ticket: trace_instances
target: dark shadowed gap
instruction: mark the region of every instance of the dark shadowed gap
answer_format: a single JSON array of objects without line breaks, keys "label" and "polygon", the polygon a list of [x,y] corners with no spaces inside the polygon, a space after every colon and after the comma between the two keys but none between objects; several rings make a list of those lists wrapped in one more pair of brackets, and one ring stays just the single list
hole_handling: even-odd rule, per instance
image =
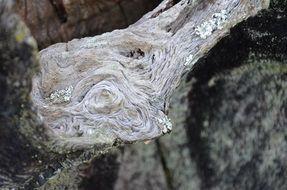
[{"label": "dark shadowed gap", "polygon": [[110,153],[102,155],[101,155],[92,161],[92,162],[89,167],[83,172],[84,178],[80,186],[82,190],[112,190],[117,179],[118,175],[119,167],[119,163],[117,159],[119,155],[116,153]]},{"label": "dark shadowed gap", "polygon": [[50,2],[59,19],[62,23],[66,23],[68,18],[67,19],[67,14],[64,6],[62,1],[64,0],[50,0]]},{"label": "dark shadowed gap", "polygon": [[154,18],[158,16],[162,13],[166,11],[179,2],[181,1],[179,0],[169,0],[166,5],[167,6],[163,8],[153,14],[150,18]]},{"label": "dark shadowed gap", "polygon": [[160,142],[157,140],[155,141],[158,152],[160,159],[161,164],[164,171],[163,170],[165,177],[168,189],[169,190],[175,190],[174,186],[173,185],[172,173],[171,172],[169,168],[168,167],[167,161],[163,152]]},{"label": "dark shadowed gap", "polygon": [[204,1],[201,3],[195,6],[188,6],[182,10],[182,12],[168,27],[167,25],[166,31],[170,32],[173,34],[175,34],[179,29],[183,28],[185,24],[189,22],[191,18],[193,18],[194,13],[198,12],[200,10],[204,10],[207,5],[215,2],[213,1],[215,0],[210,0],[208,1]]}]

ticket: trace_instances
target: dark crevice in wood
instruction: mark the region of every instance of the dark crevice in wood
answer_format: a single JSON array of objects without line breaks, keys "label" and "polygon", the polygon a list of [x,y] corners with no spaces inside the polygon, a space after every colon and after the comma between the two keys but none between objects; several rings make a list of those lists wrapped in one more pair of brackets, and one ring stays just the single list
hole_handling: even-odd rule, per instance
[{"label": "dark crevice in wood", "polygon": [[193,13],[194,12],[189,10],[191,9],[188,7],[187,7],[182,11],[183,13],[175,20],[176,21],[172,23],[167,27],[166,31],[168,32],[172,32],[174,34],[181,28],[185,25],[186,21],[187,23],[191,17],[191,16]]},{"label": "dark crevice in wood", "polygon": [[62,23],[66,23],[67,21],[68,20],[66,11],[64,6],[62,0],[50,0],[50,2],[53,8],[59,19]]},{"label": "dark crevice in wood", "polygon": [[211,0],[209,1],[205,1],[195,6],[197,7],[189,6],[185,7],[179,15],[175,20],[175,21],[171,23],[171,24],[167,26],[166,31],[171,33],[174,34],[180,29],[185,26],[186,23],[190,22],[191,17],[192,19],[193,14],[200,11],[200,10],[204,10],[206,6],[215,2],[215,0]]},{"label": "dark crevice in wood", "polygon": [[155,55],[153,53],[152,58],[152,63],[156,62],[155,61]]},{"label": "dark crevice in wood", "polygon": [[168,165],[164,154],[160,143],[159,140],[157,140],[155,141],[156,145],[159,155],[161,164],[163,168],[166,181],[168,189],[169,190],[173,190],[175,189],[173,185],[173,182],[171,170],[168,167]]},{"label": "dark crevice in wood", "polygon": [[181,1],[179,0],[170,0],[166,5],[166,7],[162,9],[161,9],[152,15],[150,18],[154,18],[161,14],[162,13],[166,11],[179,2]]},{"label": "dark crevice in wood", "polygon": [[145,55],[145,54],[139,47],[138,49],[130,51],[131,52],[128,52],[120,53],[126,57],[128,57],[136,59],[140,59],[144,57]]}]

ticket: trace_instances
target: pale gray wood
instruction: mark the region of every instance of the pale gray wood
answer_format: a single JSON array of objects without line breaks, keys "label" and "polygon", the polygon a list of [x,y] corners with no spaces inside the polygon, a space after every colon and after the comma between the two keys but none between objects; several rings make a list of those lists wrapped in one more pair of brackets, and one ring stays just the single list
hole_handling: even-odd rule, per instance
[{"label": "pale gray wood", "polygon": [[166,0],[161,3],[158,8],[147,14],[140,20],[126,29],[118,30],[98,36],[73,40],[67,43],[55,44],[40,52],[41,72],[35,76],[33,81],[32,100],[48,129],[53,149],[57,151],[65,151],[88,148],[94,145],[112,144],[116,141],[129,142],[144,141],[156,138],[171,131],[171,122],[166,115],[169,103],[169,98],[174,90],[179,84],[182,76],[191,69],[194,63],[208,52],[223,36],[227,35],[230,28],[245,19],[256,14],[260,10],[268,7],[269,0],[235,0],[191,1],[183,0],[176,4],[172,1]]}]

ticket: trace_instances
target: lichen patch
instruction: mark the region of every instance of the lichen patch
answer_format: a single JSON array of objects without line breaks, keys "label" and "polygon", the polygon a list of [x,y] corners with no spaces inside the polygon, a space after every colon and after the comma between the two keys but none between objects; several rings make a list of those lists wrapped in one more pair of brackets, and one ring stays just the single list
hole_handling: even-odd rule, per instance
[{"label": "lichen patch", "polygon": [[164,134],[169,133],[172,129],[172,124],[170,119],[166,116],[162,117],[164,118],[158,118],[158,123],[162,125],[163,126],[162,133]]},{"label": "lichen patch", "polygon": [[200,36],[202,39],[206,39],[208,37],[215,31],[219,29],[223,29],[224,26],[227,20],[227,11],[225,10],[223,10],[219,13],[215,13],[211,16],[213,17],[207,21],[203,22],[200,26],[196,27],[195,31],[196,35]]},{"label": "lichen patch", "polygon": [[73,90],[73,86],[68,86],[67,88],[54,91],[55,92],[51,93],[48,99],[53,103],[60,103],[69,102],[71,99],[72,92]]},{"label": "lichen patch", "polygon": [[186,59],[185,64],[184,62],[184,66],[189,66],[193,59],[193,55],[191,53]]}]

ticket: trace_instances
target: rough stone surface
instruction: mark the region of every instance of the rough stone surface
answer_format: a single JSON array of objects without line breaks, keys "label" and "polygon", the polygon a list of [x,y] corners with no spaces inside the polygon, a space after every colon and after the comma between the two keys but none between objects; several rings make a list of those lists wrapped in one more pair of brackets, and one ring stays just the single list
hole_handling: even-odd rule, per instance
[{"label": "rough stone surface", "polygon": [[0,164],[0,188],[12,186],[18,183],[25,182],[33,172],[29,170],[40,163],[45,161],[41,143],[45,138],[40,122],[37,117],[35,112],[31,106],[29,96],[31,89],[31,81],[33,74],[38,70],[38,64],[36,56],[36,44],[25,25],[20,20],[16,15],[12,13],[12,3],[8,1],[0,1],[0,89]]},{"label": "rough stone surface", "polygon": [[[199,139],[193,144],[198,152],[199,156],[197,159],[198,165],[203,176],[202,183],[204,188],[213,189],[286,189],[287,185],[285,182],[286,174],[284,171],[286,167],[286,137],[287,133],[286,104],[287,99],[286,84],[286,65],[270,60],[257,60],[233,70],[225,74],[214,77],[191,94],[190,99],[192,116],[189,123],[191,138],[196,133]],[[204,103],[200,100],[205,98]]]},{"label": "rough stone surface", "polygon": [[[108,152],[107,154],[103,154],[94,159],[91,163],[92,167],[87,167],[81,175],[84,177],[84,180],[81,182],[80,189],[91,190],[98,189],[102,190],[106,190],[115,189],[116,183],[116,182],[119,178],[118,175],[120,168],[122,160],[123,150],[124,149],[120,148]],[[125,171],[123,172],[127,172],[129,171]]]},{"label": "rough stone surface", "polygon": [[153,190],[158,190],[167,189],[167,184],[163,168],[161,164],[160,157],[158,153],[157,147],[155,143],[145,145],[145,144],[140,143],[138,144],[129,146],[125,146],[124,151],[120,159],[120,167],[117,180],[115,184],[115,190],[120,190],[125,189],[130,190],[134,189]]},{"label": "rough stone surface", "polygon": [[189,95],[190,115],[188,121],[187,133],[189,137],[190,149],[196,161],[201,182],[201,189],[286,189],[286,136],[287,119],[286,114],[286,40],[286,12],[278,11],[279,7],[273,7],[252,18],[232,29],[231,34],[214,47],[206,58],[199,61],[190,76],[195,82]]}]

